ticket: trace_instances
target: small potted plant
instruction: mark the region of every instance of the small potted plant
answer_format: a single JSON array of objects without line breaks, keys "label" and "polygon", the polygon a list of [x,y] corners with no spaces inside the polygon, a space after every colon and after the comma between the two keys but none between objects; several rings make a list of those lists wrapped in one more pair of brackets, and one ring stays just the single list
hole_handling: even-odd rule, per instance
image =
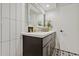
[{"label": "small potted plant", "polygon": [[47,24],[48,30],[49,32],[51,29],[51,20],[48,20]]}]

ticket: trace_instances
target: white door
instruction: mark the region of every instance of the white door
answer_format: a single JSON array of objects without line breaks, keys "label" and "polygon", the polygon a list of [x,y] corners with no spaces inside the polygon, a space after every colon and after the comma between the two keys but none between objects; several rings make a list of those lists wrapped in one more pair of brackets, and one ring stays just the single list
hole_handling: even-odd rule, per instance
[{"label": "white door", "polygon": [[59,8],[59,16],[58,16],[60,20],[60,31],[62,28],[63,32],[60,32],[60,40],[59,38],[60,43],[60,47],[62,50],[71,51],[69,52],[79,53],[79,45],[78,47],[79,43],[79,4],[72,4],[62,7]]}]

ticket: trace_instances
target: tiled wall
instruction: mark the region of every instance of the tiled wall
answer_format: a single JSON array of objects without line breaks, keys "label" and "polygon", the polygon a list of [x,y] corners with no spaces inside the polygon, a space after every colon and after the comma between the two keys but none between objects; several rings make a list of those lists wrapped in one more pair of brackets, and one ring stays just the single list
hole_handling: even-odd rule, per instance
[{"label": "tiled wall", "polygon": [[7,3],[3,3],[1,4],[0,2],[0,56],[18,56],[22,55],[22,41],[21,32],[25,31],[24,30],[24,22],[25,24],[24,18],[25,15],[24,12],[25,14],[24,10],[25,12],[24,6],[26,5],[18,3],[17,4],[13,3],[14,4],[10,3],[11,4]]}]

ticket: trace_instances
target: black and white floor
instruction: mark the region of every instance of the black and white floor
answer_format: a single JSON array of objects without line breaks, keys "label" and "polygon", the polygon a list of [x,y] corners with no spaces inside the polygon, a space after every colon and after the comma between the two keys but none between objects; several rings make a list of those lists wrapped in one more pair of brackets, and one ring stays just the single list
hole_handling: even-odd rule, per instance
[{"label": "black and white floor", "polygon": [[74,53],[66,51],[61,50],[59,49],[55,49],[54,52],[53,56],[79,56],[79,54]]}]

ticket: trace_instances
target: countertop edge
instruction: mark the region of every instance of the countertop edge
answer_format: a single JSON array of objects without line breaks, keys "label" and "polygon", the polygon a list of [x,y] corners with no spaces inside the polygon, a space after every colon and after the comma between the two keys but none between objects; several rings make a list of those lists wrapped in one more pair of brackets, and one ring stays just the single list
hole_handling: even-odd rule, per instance
[{"label": "countertop edge", "polygon": [[[49,35],[57,31],[49,31],[49,32],[31,32],[31,33],[28,32],[21,32],[21,35],[32,36],[32,37],[44,38],[44,37],[47,37]],[[46,33],[43,36],[40,34],[39,36],[37,33]],[[36,33],[35,35],[33,33]],[[32,33],[32,34],[31,33]]]}]

